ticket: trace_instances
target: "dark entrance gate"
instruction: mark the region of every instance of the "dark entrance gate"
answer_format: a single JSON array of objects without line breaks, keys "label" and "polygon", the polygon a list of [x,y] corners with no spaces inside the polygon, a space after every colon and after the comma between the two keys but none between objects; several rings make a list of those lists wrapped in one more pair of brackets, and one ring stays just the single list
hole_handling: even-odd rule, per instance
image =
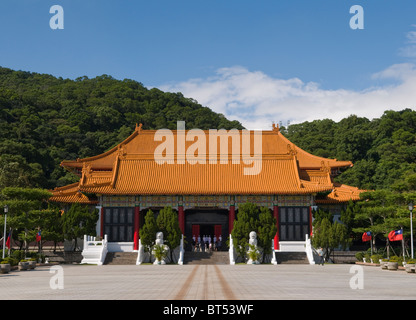
[{"label": "dark entrance gate", "polygon": [[305,241],[305,235],[310,233],[309,207],[279,207],[279,241]]},{"label": "dark entrance gate", "polygon": [[185,236],[187,241],[186,250],[191,250],[192,238],[193,236],[198,237],[199,234],[201,238],[204,236],[210,236],[213,240],[215,235],[218,239],[221,234],[222,242],[222,250],[226,249],[225,241],[227,240],[228,236],[228,210],[220,209],[189,209],[185,211]]}]

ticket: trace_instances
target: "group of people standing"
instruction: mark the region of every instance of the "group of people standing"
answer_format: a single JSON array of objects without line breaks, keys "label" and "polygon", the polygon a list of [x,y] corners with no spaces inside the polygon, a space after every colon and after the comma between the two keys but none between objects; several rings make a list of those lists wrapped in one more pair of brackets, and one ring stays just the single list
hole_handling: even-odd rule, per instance
[{"label": "group of people standing", "polygon": [[201,239],[201,237],[199,234],[197,238],[194,234],[192,240],[192,251],[197,252],[206,252],[217,251],[221,249],[222,241],[222,237],[221,235],[217,238],[215,234],[212,238],[211,235],[203,235]]}]

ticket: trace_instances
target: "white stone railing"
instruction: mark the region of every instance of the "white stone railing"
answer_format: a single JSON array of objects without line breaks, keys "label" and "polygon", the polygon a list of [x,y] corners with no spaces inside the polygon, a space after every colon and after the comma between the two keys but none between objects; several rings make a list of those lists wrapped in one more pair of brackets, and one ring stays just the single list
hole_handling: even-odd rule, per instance
[{"label": "white stone railing", "polygon": [[83,249],[82,254],[83,258],[80,264],[90,264],[103,265],[106,255],[108,251],[108,244],[107,235],[105,235],[103,240],[97,241],[95,237],[84,235]]},{"label": "white stone railing", "polygon": [[235,249],[233,243],[233,239],[230,233],[230,237],[229,246],[230,244],[229,251],[230,265],[235,265]]},{"label": "white stone railing", "polygon": [[178,265],[183,265],[184,257],[184,251],[185,253],[184,246],[184,237],[182,233],[180,244],[179,253]]},{"label": "white stone railing", "polygon": [[311,243],[311,240],[308,234],[306,234],[305,247],[305,251],[307,255],[308,260],[311,265],[315,264],[313,253],[314,250]]},{"label": "white stone railing", "polygon": [[276,265],[277,265],[276,255],[275,254],[274,243],[274,239],[272,239],[271,244],[271,249],[272,253],[271,264]]},{"label": "white stone railing", "polygon": [[144,261],[144,248],[142,244],[141,243],[141,239],[139,239],[138,248],[138,254],[136,262],[136,265],[141,265]]}]

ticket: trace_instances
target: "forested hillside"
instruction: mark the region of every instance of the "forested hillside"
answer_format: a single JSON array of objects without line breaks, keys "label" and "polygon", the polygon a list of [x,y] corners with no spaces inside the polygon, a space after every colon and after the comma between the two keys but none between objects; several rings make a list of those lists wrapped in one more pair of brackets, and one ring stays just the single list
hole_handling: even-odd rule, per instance
[{"label": "forested hillside", "polygon": [[81,158],[99,154],[119,143],[132,133],[137,123],[142,123],[145,129],[156,129],[163,128],[176,129],[176,121],[185,120],[187,128],[199,128],[203,129],[216,128],[243,128],[239,122],[227,120],[222,114],[218,114],[179,93],[166,93],[156,89],[148,89],[138,82],[126,79],[121,81],[105,75],[91,79],[81,77],[74,80],[58,78],[48,75],[12,70],[0,67],[0,189],[7,186],[52,188],[73,182],[77,179],[58,166],[62,160]]},{"label": "forested hillside", "polygon": [[350,160],[355,165],[337,177],[337,181],[365,189],[374,189],[389,188],[399,191],[416,190],[416,111],[406,109],[401,111],[385,111],[382,117],[371,120],[353,115],[338,122],[327,119],[290,125],[288,129],[282,128],[282,132],[294,143],[300,147],[316,155],[341,160]]}]

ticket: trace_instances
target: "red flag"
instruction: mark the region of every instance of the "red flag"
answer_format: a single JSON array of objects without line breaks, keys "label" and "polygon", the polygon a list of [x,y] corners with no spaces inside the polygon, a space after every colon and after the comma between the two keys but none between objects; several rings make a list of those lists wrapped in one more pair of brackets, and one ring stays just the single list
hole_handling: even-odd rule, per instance
[{"label": "red flag", "polygon": [[393,230],[389,233],[388,238],[391,241],[398,241],[403,240],[403,230],[401,229],[397,230]]},{"label": "red flag", "polygon": [[40,242],[41,240],[41,232],[40,229],[36,235],[36,242]]},{"label": "red flag", "polygon": [[6,242],[7,249],[8,248],[10,251],[11,243],[11,233],[10,231]]},{"label": "red flag", "polygon": [[371,232],[364,232],[362,236],[362,240],[363,242],[370,241],[371,239]]}]

